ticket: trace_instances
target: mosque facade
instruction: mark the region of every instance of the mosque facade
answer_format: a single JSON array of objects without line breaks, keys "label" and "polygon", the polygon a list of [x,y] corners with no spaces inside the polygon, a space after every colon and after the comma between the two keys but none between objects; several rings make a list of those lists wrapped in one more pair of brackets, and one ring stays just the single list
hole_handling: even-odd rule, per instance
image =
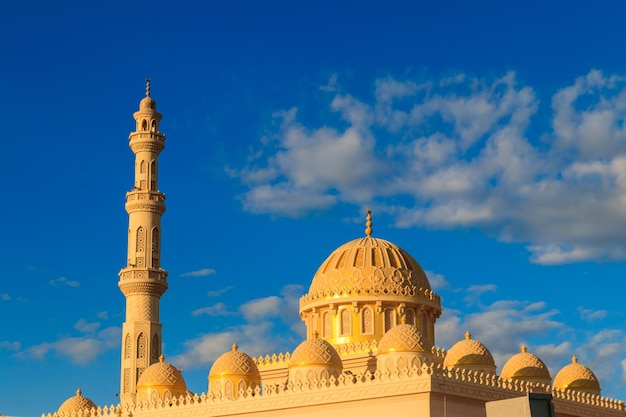
[{"label": "mosque facade", "polygon": [[405,415],[455,417],[485,417],[487,402],[526,396],[532,393],[551,394],[556,417],[601,416],[626,416],[624,402],[602,397],[600,383],[592,371],[575,359],[553,377],[542,360],[522,346],[520,352],[510,358],[498,374],[494,359],[486,346],[471,337],[470,333],[447,350],[436,346],[435,324],[442,311],[440,297],[431,289],[427,276],[414,258],[396,244],[373,236],[371,212],[367,213],[365,235],[339,247],[322,263],[312,280],[309,290],[300,300],[300,316],[306,326],[306,338],[292,353],[270,354],[254,358],[239,350],[236,344],[216,360],[209,371],[207,391],[197,394],[188,390],[182,372],[163,358],[159,300],[167,289],[167,273],[160,265],[161,217],[165,210],[165,195],[158,189],[158,157],[165,144],[165,135],[158,129],[161,118],[147,82],[146,94],[134,115],[137,127],[130,135],[130,146],[135,155],[134,188],[126,194],[126,210],[129,216],[127,265],[120,270],[118,286],[126,299],[126,316],[122,329],[119,404],[98,406],[80,391],[62,403],[58,410],[43,417],[107,417],[283,416],[304,415],[312,417]]}]

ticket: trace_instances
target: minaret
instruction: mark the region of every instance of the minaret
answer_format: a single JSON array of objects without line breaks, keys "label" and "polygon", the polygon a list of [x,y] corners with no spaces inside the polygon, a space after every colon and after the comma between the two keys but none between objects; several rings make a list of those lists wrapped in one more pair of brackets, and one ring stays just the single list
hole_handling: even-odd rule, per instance
[{"label": "minaret", "polygon": [[162,115],[156,111],[156,103],[150,96],[150,79],[146,81],[146,97],[141,100],[138,111],[133,114],[136,121],[136,130],[129,135],[129,145],[135,155],[135,184],[133,189],[126,194],[125,208],[129,217],[127,266],[120,271],[119,287],[126,298],[126,318],[122,330],[122,350],[120,399],[122,403],[135,402],[137,380],[148,366],[160,360],[162,342],[159,309],[160,298],[167,289],[167,272],[160,267],[160,251],[161,217],[165,210],[165,195],[158,190],[158,155],[164,148],[165,135],[159,132],[159,125]]}]

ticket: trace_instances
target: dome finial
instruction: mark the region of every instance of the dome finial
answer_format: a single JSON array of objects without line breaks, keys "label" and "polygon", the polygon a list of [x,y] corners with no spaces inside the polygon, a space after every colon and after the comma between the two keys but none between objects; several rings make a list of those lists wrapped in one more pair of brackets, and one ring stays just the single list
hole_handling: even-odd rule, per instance
[{"label": "dome finial", "polygon": [[146,77],[146,97],[150,97],[150,78],[148,77]]},{"label": "dome finial", "polygon": [[319,333],[316,329],[313,334],[315,339],[318,339],[319,337]]},{"label": "dome finial", "polygon": [[235,343],[237,342],[233,343],[232,347],[232,351],[237,351],[238,349],[238,345]]},{"label": "dome finial", "polygon": [[78,388],[76,392],[76,396],[78,396],[78,397],[82,396],[82,392],[80,388]]},{"label": "dome finial", "polygon": [[164,359],[164,355],[162,353],[159,357],[159,362],[163,363],[165,358]]},{"label": "dome finial", "polygon": [[466,331],[465,336],[466,340],[470,340],[471,338],[471,333],[468,331]]},{"label": "dome finial", "polygon": [[527,346],[524,344],[522,344],[521,347],[521,351],[522,353],[526,353],[527,351]]},{"label": "dome finial", "polygon": [[572,363],[576,364],[577,362],[578,364],[578,360],[576,356],[574,356],[576,355],[572,356]]},{"label": "dome finial", "polygon": [[366,237],[371,237],[372,233],[372,215],[371,217],[372,210],[368,208],[367,210],[366,225],[365,234],[368,236]]}]

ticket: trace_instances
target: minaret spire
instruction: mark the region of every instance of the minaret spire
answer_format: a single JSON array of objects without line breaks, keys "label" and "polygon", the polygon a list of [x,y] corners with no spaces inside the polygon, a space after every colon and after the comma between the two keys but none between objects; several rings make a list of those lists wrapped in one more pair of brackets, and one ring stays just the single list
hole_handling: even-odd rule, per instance
[{"label": "minaret spire", "polygon": [[126,194],[126,210],[129,216],[127,264],[119,273],[119,286],[126,299],[126,317],[122,331],[122,347],[120,399],[122,403],[134,402],[136,394],[136,384],[143,371],[153,363],[158,362],[162,349],[161,323],[159,317],[159,308],[160,298],[167,289],[167,272],[160,267],[161,217],[165,210],[165,195],[158,190],[158,156],[164,148],[165,135],[159,131],[159,125],[162,115],[156,111],[156,103],[150,96],[150,82],[149,77],[146,81],[146,97],[141,100],[138,111],[133,114],[136,122],[136,130],[129,135],[129,145],[135,155],[135,173],[134,188]]}]

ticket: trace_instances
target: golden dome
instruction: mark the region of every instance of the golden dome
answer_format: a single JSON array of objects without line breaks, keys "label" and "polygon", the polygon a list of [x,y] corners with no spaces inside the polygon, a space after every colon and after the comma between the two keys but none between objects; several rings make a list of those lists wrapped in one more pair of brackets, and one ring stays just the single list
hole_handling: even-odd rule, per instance
[{"label": "golden dome", "polygon": [[356,296],[382,296],[386,295],[412,297],[425,293],[431,294],[429,281],[423,270],[414,258],[398,246],[385,240],[371,237],[371,210],[368,209],[366,237],[353,240],[337,248],[320,266],[313,279],[308,293],[306,297],[311,301],[339,296],[349,297]]},{"label": "golden dome", "polygon": [[422,333],[416,326],[408,324],[399,324],[388,331],[381,339],[378,345],[378,354],[383,354],[391,352],[421,352],[430,353],[431,349],[428,340],[424,338]]},{"label": "golden dome", "polygon": [[586,366],[578,363],[576,356],[573,356],[572,363],[568,364],[558,372],[554,380],[553,387],[556,389],[564,391],[571,389],[596,394],[600,394],[601,390],[599,382],[594,373]]},{"label": "golden dome", "polygon": [[522,345],[521,352],[511,357],[504,365],[501,372],[501,378],[506,379],[536,380],[543,381],[547,383],[551,382],[551,377],[548,368],[542,360],[532,353],[528,353],[525,345]]},{"label": "golden dome", "polygon": [[467,332],[464,340],[459,341],[450,348],[447,353],[444,360],[444,367],[482,366],[491,367],[495,368],[496,367],[494,359],[489,350],[480,342],[471,338],[471,334]]},{"label": "golden dome", "polygon": [[172,365],[164,361],[163,355],[161,355],[158,362],[151,365],[141,375],[137,383],[137,391],[138,395],[143,391],[154,389],[158,391],[164,390],[168,390],[174,394],[179,393],[181,394],[187,392],[187,387],[181,372]]},{"label": "golden dome", "polygon": [[289,362],[288,368],[303,366],[320,365],[341,369],[343,367],[341,358],[333,346],[323,339],[315,338],[303,341],[294,351]]},{"label": "golden dome", "polygon": [[232,350],[221,355],[214,363],[210,370],[209,377],[231,376],[231,375],[252,377],[256,379],[260,379],[260,374],[257,366],[252,359],[252,358],[245,353],[238,350],[238,346],[233,343]]},{"label": "golden dome", "polygon": [[72,413],[81,411],[85,412],[91,410],[92,408],[96,408],[96,404],[88,398],[83,396],[81,391],[82,390],[78,389],[75,396],[69,398],[58,408],[57,414],[62,415],[66,413]]}]

